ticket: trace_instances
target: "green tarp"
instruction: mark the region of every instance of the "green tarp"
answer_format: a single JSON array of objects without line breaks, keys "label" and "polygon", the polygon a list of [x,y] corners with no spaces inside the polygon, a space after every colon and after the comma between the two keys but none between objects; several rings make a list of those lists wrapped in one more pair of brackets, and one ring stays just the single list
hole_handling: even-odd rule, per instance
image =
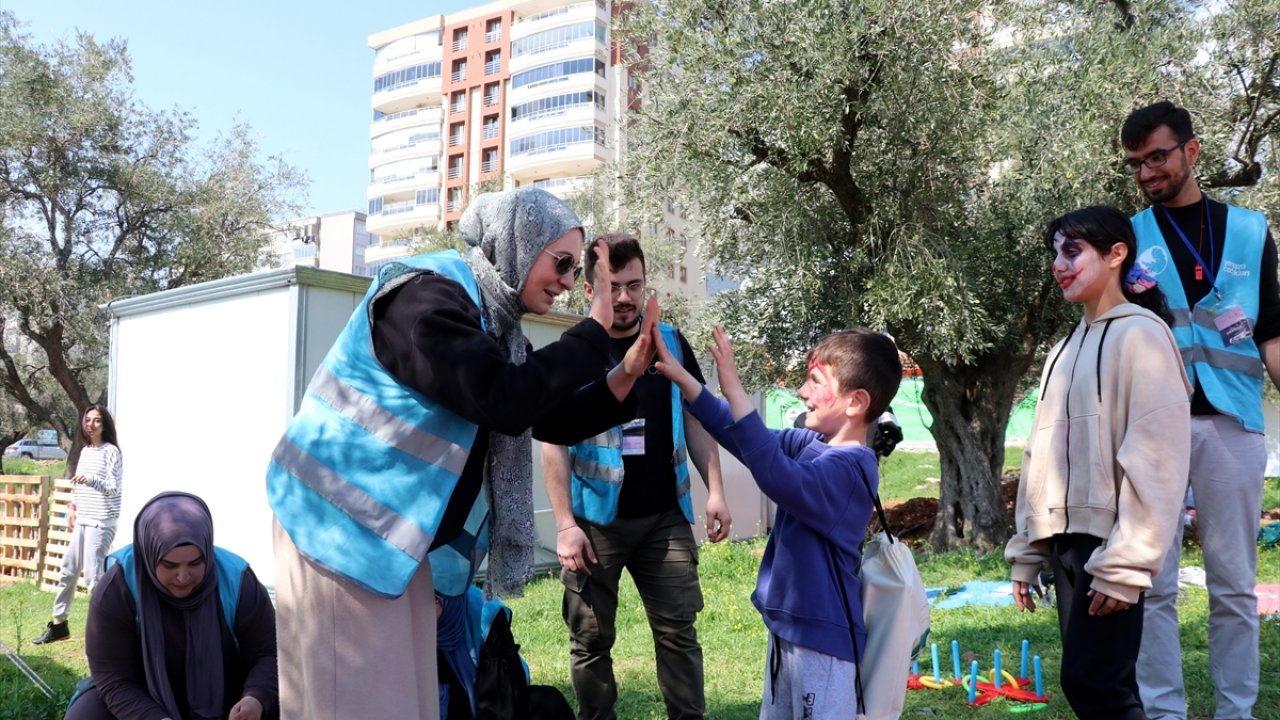
[{"label": "green tarp", "polygon": [[[919,377],[903,379],[898,393],[892,403],[893,410],[903,430],[903,442],[918,445],[932,445],[933,439],[928,428],[933,419],[919,397],[924,383]],[[804,405],[792,390],[772,389],[766,393],[764,419],[768,427],[777,429],[792,427],[795,417],[804,410]],[[1029,436],[1034,413],[1035,397],[1030,394],[1014,407],[1006,432],[1006,442],[1013,443],[1024,442]]]}]

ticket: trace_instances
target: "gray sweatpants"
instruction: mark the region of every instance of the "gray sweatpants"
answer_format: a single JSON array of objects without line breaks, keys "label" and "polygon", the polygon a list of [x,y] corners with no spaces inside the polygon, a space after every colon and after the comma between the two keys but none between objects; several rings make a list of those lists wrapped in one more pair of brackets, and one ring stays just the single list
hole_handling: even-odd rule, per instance
[{"label": "gray sweatpants", "polygon": [[[1257,565],[1257,534],[1266,458],[1263,434],[1245,431],[1236,420],[1226,416],[1193,416],[1190,482],[1194,494],[1209,597],[1209,671],[1216,689],[1214,719],[1250,719],[1259,688],[1259,622],[1255,589]],[[1186,720],[1186,697],[1183,683],[1176,602],[1181,540],[1181,531],[1146,596],[1143,636],[1137,666],[1137,677],[1146,714],[1153,720]]]},{"label": "gray sweatpants", "polygon": [[760,720],[824,720],[830,718],[851,718],[856,714],[857,700],[854,663],[790,643],[770,633],[766,660],[765,689],[760,712]]},{"label": "gray sweatpants", "polygon": [[84,524],[77,522],[73,527],[71,539],[63,560],[58,588],[53,608],[53,619],[55,623],[64,623],[69,616],[82,570],[90,593],[105,570],[104,565],[117,528]]}]

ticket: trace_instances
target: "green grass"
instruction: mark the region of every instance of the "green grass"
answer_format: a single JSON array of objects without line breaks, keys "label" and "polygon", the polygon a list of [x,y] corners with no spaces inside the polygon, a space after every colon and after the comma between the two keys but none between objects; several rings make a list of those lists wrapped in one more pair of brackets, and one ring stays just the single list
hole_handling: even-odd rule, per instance
[{"label": "green grass", "polygon": [[[763,540],[702,546],[700,568],[706,606],[697,623],[704,652],[709,718],[756,719],[764,680],[765,629],[750,601]],[[75,604],[71,620],[72,639],[43,647],[28,644],[48,620],[53,595],[22,583],[0,586],[0,638],[17,652],[59,692],[56,700],[47,700],[6,660],[0,660],[0,720],[59,718],[76,680],[87,674],[82,636],[88,603],[82,594]],[[1054,612],[1021,613],[1012,608],[967,608],[933,613],[932,641],[939,644],[944,671],[950,667],[950,641],[959,640],[962,653],[975,652],[984,669],[990,669],[992,650],[999,648],[1015,670],[1022,638],[1029,639],[1033,652],[1042,656],[1051,704],[1038,718],[1065,720],[1073,716],[1055,685],[1061,652]],[[532,581],[525,598],[512,601],[517,637],[536,683],[553,685],[572,698],[568,677],[568,643],[560,613],[562,587],[556,577],[547,574]],[[635,588],[625,576],[621,592],[615,668],[619,685],[619,716],[623,718],[659,718],[666,715],[654,679],[652,639]],[[1181,612],[1185,673],[1194,718],[1208,718],[1211,711],[1212,689],[1207,670],[1207,595],[1201,590],[1190,592]],[[916,553],[926,586],[957,585],[969,579],[1006,579],[1005,565],[998,555],[978,556],[968,551],[934,554]],[[988,708],[966,709],[961,689],[908,692],[906,717],[981,718],[1005,717],[1010,705],[1003,700]],[[1280,717],[1280,623],[1273,619],[1263,622],[1262,689],[1256,717]],[[1264,551],[1260,557],[1260,582],[1280,582],[1280,551]],[[1184,558],[1186,564],[1201,564],[1198,552],[1189,549]],[[921,669],[931,670],[926,652]]]},{"label": "green grass", "polygon": [[[938,498],[941,473],[937,451],[920,451],[900,449],[881,461],[879,494],[885,503],[907,500],[918,497]],[[1005,454],[1004,466],[1006,470],[1019,467],[1022,459],[1022,449],[1018,447],[1007,447]]]},{"label": "green grass", "polygon": [[4,459],[0,462],[2,466],[1,475],[38,475],[59,478],[65,474],[66,461],[42,461],[26,459]]}]

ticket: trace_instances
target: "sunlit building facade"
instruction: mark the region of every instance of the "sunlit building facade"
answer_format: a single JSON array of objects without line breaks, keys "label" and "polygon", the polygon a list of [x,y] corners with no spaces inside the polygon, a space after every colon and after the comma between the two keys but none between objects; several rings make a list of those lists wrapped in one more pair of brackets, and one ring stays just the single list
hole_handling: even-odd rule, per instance
[{"label": "sunlit building facade", "polygon": [[[407,253],[414,234],[424,228],[448,229],[458,221],[471,192],[535,185],[566,198],[591,186],[593,171],[616,159],[627,110],[637,103],[637,92],[613,42],[611,25],[616,7],[605,1],[500,0],[447,15],[429,17],[369,36],[374,56],[367,225],[380,240],[366,250],[365,266],[373,268]],[[658,237],[686,248],[680,237],[683,223],[678,212],[670,212],[666,222],[638,228],[642,241]],[[706,297],[690,251],[670,274],[676,285],[688,286],[694,296]]]}]

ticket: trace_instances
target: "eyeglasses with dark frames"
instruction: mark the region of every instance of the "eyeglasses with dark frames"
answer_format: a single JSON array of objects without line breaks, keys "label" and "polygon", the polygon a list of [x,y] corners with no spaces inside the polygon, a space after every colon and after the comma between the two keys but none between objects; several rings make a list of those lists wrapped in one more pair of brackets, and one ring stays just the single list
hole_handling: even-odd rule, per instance
[{"label": "eyeglasses with dark frames", "polygon": [[1150,169],[1155,169],[1166,165],[1170,155],[1187,144],[1193,138],[1189,138],[1168,149],[1158,149],[1149,153],[1143,158],[1127,158],[1122,161],[1122,166],[1127,173],[1137,174],[1144,165]]},{"label": "eyeglasses with dark frames", "polygon": [[576,259],[574,255],[570,254],[558,254],[543,248],[544,252],[556,259],[555,270],[558,275],[564,275],[572,271],[574,280],[578,280],[582,272],[582,267],[576,263]]}]

